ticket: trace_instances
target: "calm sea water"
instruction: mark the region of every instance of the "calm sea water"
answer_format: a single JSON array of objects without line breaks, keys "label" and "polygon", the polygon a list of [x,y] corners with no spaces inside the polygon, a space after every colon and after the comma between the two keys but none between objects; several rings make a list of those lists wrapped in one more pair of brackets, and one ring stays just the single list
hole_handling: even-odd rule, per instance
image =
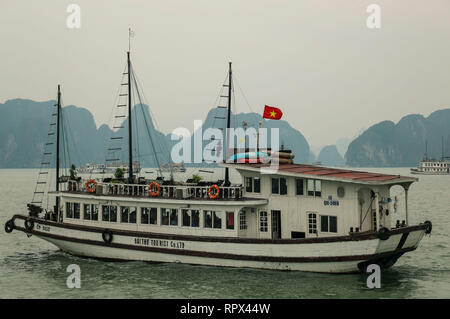
[{"label": "calm sea water", "polygon": [[[410,223],[422,222],[428,219],[433,222],[433,233],[423,239],[418,249],[401,257],[396,265],[382,272],[381,289],[367,289],[365,274],[337,275],[212,267],[175,264],[135,262],[105,262],[74,257],[60,251],[52,245],[34,236],[29,238],[19,230],[7,235],[2,226],[13,214],[25,212],[35,186],[37,169],[4,170],[0,172],[0,224],[0,298],[450,298],[450,176],[419,176],[420,181],[413,184],[410,190]],[[81,289],[68,289],[66,285],[67,275],[66,269],[69,264],[78,264],[81,269]],[[371,169],[369,171],[409,175],[409,168]],[[199,172],[206,178],[222,177],[222,170],[217,171],[213,174]],[[404,215],[401,204],[395,219],[401,219]],[[393,194],[401,194],[401,188],[393,188]],[[195,171],[191,168],[183,177],[189,176]],[[232,179],[237,179],[236,173],[232,172]]]}]

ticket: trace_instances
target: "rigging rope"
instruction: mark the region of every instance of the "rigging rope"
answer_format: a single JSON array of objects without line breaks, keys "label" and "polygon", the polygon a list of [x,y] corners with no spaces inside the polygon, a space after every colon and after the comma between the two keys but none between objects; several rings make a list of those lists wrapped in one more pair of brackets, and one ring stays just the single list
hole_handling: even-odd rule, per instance
[{"label": "rigging rope", "polygon": [[[135,74],[134,69],[132,73],[131,72],[133,82],[134,82],[137,95],[139,102],[140,109],[142,113],[145,123],[146,128],[150,141],[151,146],[154,154],[155,163],[157,164],[157,171],[160,177],[161,176],[162,176],[161,170],[161,166],[158,158],[151,132],[150,131],[148,123],[147,118],[144,111],[143,110],[143,105],[137,80]],[[165,143],[163,143],[163,147],[165,147]],[[150,111],[150,106],[149,108],[149,113]]]}]

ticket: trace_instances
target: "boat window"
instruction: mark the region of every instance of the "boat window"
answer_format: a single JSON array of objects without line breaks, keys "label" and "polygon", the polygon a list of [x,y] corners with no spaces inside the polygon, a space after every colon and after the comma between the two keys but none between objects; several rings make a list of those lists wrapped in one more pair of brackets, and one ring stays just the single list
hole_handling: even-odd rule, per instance
[{"label": "boat window", "polygon": [[190,210],[184,209],[182,211],[182,226],[186,226],[190,227],[191,225],[191,214]]},{"label": "boat window", "polygon": [[66,205],[66,217],[69,218],[73,218],[73,203],[67,202]]},{"label": "boat window", "polygon": [[314,196],[321,197],[321,180],[317,180],[309,179],[307,181],[308,192],[308,196]]},{"label": "boat window", "polygon": [[308,213],[308,229],[310,234],[317,234],[317,214],[315,213]]},{"label": "boat window", "polygon": [[286,178],[272,178],[272,194],[276,194],[285,195],[287,194],[287,182]]},{"label": "boat window", "polygon": [[200,219],[200,211],[198,210],[191,210],[191,226],[194,227],[199,227]]},{"label": "boat window", "polygon": [[91,220],[91,217],[90,204],[84,204],[84,210],[83,208],[84,212],[84,220]]},{"label": "boat window", "polygon": [[137,220],[136,216],[137,208],[135,207],[131,207],[130,209],[129,222],[132,223],[136,223],[136,218]]},{"label": "boat window", "polygon": [[261,211],[260,214],[260,231],[263,232],[267,232],[268,230],[268,225],[267,212],[265,211]]},{"label": "boat window", "polygon": [[329,228],[328,226],[328,222],[329,216],[323,216],[322,214],[321,219],[321,232],[328,232]]},{"label": "boat window", "polygon": [[102,206],[102,221],[109,221],[109,206]]},{"label": "boat window", "polygon": [[315,196],[316,196],[320,197],[321,195],[321,180],[315,180]]},{"label": "boat window", "polygon": [[149,224],[149,208],[147,208],[143,207],[145,208],[141,208],[141,224]]},{"label": "boat window", "polygon": [[96,204],[84,204],[84,220],[93,220],[97,221],[98,219],[98,205]]},{"label": "boat window", "polygon": [[212,228],[212,211],[204,211],[204,227],[207,228]]},{"label": "boat window", "polygon": [[110,206],[110,221],[113,222],[117,222],[117,206]]},{"label": "boat window", "polygon": [[150,208],[145,207],[141,208],[141,224],[157,224],[157,208]]},{"label": "boat window", "polygon": [[303,179],[296,179],[296,194],[299,195],[304,195],[304,187],[303,183],[304,183]]},{"label": "boat window", "polygon": [[124,223],[128,223],[129,221],[129,207],[125,207],[123,206],[119,209],[121,209],[121,222]]},{"label": "boat window", "polygon": [[176,209],[171,209],[170,212],[170,225],[173,226],[177,226],[178,224],[178,210]]},{"label": "boat window", "polygon": [[247,227],[246,216],[245,211],[241,211],[239,215],[240,225],[240,230],[244,230],[248,228]]},{"label": "boat window", "polygon": [[291,238],[305,238],[305,232],[292,231],[291,234]]},{"label": "boat window", "polygon": [[136,207],[121,206],[121,222],[124,223],[136,223]]},{"label": "boat window", "polygon": [[272,178],[272,194],[279,194],[279,179],[277,178]]},{"label": "boat window", "polygon": [[67,202],[66,205],[66,216],[67,218],[80,219],[80,203],[75,203]]},{"label": "boat window", "polygon": [[150,224],[157,224],[157,208],[150,208]]},{"label": "boat window", "polygon": [[280,194],[282,195],[286,195],[287,193],[287,183],[286,178],[280,178]]},{"label": "boat window", "polygon": [[314,180],[309,179],[307,180],[308,192],[308,196],[314,196]]},{"label": "boat window", "polygon": [[73,203],[73,209],[74,207],[73,214],[73,218],[76,219],[80,219],[80,203]]},{"label": "boat window", "polygon": [[164,225],[178,226],[178,210],[176,209],[161,208],[161,224]]},{"label": "boat window", "polygon": [[199,227],[199,222],[200,216],[199,218],[200,213],[199,210],[193,210],[183,209],[182,212],[182,226],[189,227]]},{"label": "boat window", "polygon": [[232,229],[230,230],[234,229],[234,212],[227,212],[226,215],[226,229]]},{"label": "boat window", "polygon": [[162,208],[161,211],[161,224],[164,225],[169,225],[170,210],[166,208]]},{"label": "boat window", "polygon": [[91,216],[92,220],[98,221],[98,205],[96,204],[91,204]]},{"label": "boat window", "polygon": [[102,221],[117,222],[117,208],[116,206],[104,205],[102,207]]},{"label": "boat window", "polygon": [[222,228],[222,222],[224,218],[224,212],[213,212],[213,228],[220,229]]},{"label": "boat window", "polygon": [[330,232],[338,233],[337,232],[337,217],[335,216],[330,216],[330,221],[329,219],[330,225]]},{"label": "boat window", "polygon": [[245,177],[245,186],[246,192],[253,192],[253,178],[251,177]]},{"label": "boat window", "polygon": [[337,218],[338,217],[334,216],[321,215],[321,224],[320,226],[321,232],[330,232],[337,233]]},{"label": "boat window", "polygon": [[255,177],[254,180],[254,192],[256,193],[260,193],[260,178]]}]

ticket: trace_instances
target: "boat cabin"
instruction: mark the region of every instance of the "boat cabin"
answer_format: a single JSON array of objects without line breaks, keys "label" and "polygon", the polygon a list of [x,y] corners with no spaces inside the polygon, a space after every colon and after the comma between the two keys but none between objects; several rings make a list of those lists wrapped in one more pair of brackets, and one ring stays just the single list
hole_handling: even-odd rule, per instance
[{"label": "boat cabin", "polygon": [[[109,181],[96,182],[94,191],[87,182],[68,181],[64,190],[58,193],[61,199],[60,209],[64,212],[60,217],[66,223],[145,232],[200,236],[234,237],[264,239],[282,239],[320,237],[346,235],[350,233],[377,230],[383,227],[391,228],[393,205],[389,189],[394,185],[404,186],[406,196],[410,184],[416,180],[415,178],[321,167],[301,164],[281,164],[273,171],[267,164],[221,164],[225,167],[236,169],[240,173],[242,180],[241,184],[222,185],[199,185],[192,183],[164,184],[158,185],[157,191],[152,188],[157,181],[144,181],[140,184],[120,184]],[[211,197],[211,192],[216,186],[218,191]],[[406,217],[403,226],[407,225],[407,210]],[[397,227],[402,225],[397,221]]]},{"label": "boat cabin", "polygon": [[[394,203],[390,196],[390,188],[395,185],[402,185],[405,191],[406,209],[407,210],[407,192],[410,184],[418,179],[408,177],[355,171],[300,164],[279,165],[276,170],[271,170],[269,166],[262,164],[242,165],[230,164],[242,175],[243,185],[243,193],[245,197],[260,198],[268,198],[268,204],[257,207],[245,207],[240,214],[240,219],[246,223],[239,231],[239,237],[262,238],[301,238],[346,235],[350,233],[377,230],[383,227],[391,228],[391,223]],[[402,223],[397,221],[396,226],[407,225],[407,211],[406,216]]]}]

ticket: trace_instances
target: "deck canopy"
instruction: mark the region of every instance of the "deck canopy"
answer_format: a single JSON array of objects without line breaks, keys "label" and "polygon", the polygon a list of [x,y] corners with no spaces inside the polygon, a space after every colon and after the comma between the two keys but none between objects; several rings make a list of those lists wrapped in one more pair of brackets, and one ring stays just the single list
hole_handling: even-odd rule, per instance
[{"label": "deck canopy", "polygon": [[248,171],[259,172],[262,174],[269,174],[290,176],[297,177],[313,178],[325,180],[347,182],[359,184],[378,185],[408,185],[418,180],[417,178],[405,176],[365,172],[345,169],[331,168],[306,164],[282,164],[278,165],[262,164],[227,164],[223,163],[222,166],[233,168],[243,171]]}]

